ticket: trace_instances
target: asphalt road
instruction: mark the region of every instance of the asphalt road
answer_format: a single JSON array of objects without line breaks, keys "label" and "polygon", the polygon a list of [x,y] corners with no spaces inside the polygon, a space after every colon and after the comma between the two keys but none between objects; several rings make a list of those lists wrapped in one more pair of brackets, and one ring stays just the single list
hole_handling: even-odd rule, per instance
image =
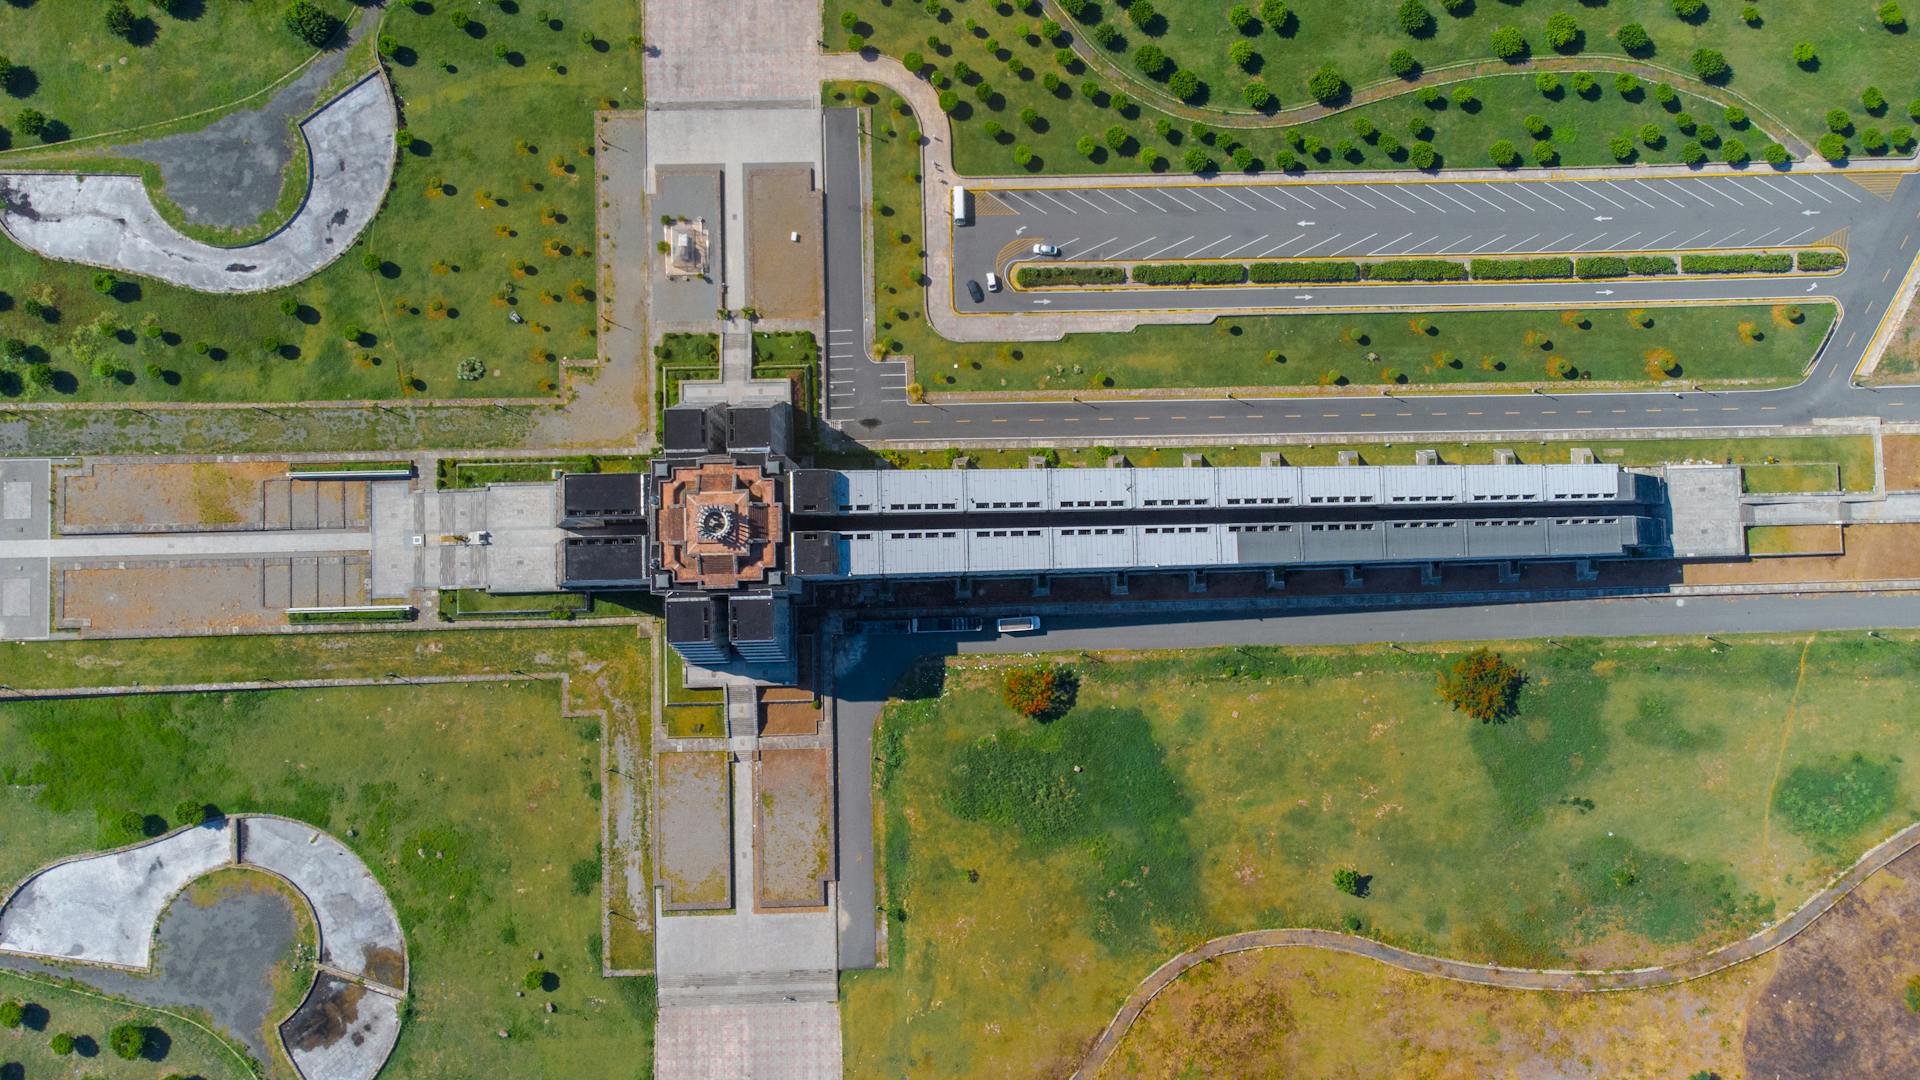
[{"label": "asphalt road", "polygon": [[[1879,225],[1891,209],[1886,202],[1851,181],[1830,176],[1769,173],[1613,180],[1393,181],[1377,183],[1304,183],[1292,181],[1176,187],[978,188],[973,191],[974,219],[953,231],[958,277],[979,281],[990,270],[1008,279],[1017,263],[1047,261],[1030,250],[1042,241],[1060,248],[1059,260],[1145,260],[1484,256],[1540,253],[1672,251],[1794,246],[1814,243],[1839,231]],[[951,287],[954,307],[963,313],[1157,308],[1171,305],[1238,308],[1272,306],[1275,289],[1212,291],[1169,299],[1163,289],[1031,294],[1004,290],[975,305],[959,279]],[[1366,298],[1378,285],[1349,289],[1283,289],[1286,294],[1315,293],[1302,307],[1415,300]]]},{"label": "asphalt road", "polygon": [[[1651,203],[1658,187],[1677,200],[1697,194],[1699,220],[1712,213],[1718,229],[1764,232],[1791,212],[1793,231],[1805,220],[1848,222],[1849,269],[1837,276],[1573,283],[1491,283],[1153,291],[1151,297],[1162,309],[1182,303],[1224,310],[1306,310],[1357,306],[1474,307],[1507,304],[1546,308],[1716,300],[1835,300],[1842,316],[1800,385],[1775,390],[1432,394],[1383,388],[1378,394],[990,402],[915,406],[855,388],[835,394],[830,418],[848,434],[864,441],[921,441],[940,446],[1021,441],[1244,438],[1296,435],[1429,435],[1450,432],[1542,432],[1791,426],[1842,416],[1920,419],[1920,388],[1871,390],[1851,386],[1852,375],[1920,252],[1920,174],[1908,173],[1886,198],[1841,179],[1790,174],[1662,181],[1552,183],[1520,180],[1471,185],[1497,199],[1501,190],[1555,192],[1564,209],[1533,211],[1543,225],[1550,212],[1563,227],[1579,219],[1572,195],[1593,203],[1603,190],[1622,206],[1611,217],[1624,217],[1628,191]],[[1633,205],[1637,212],[1623,233],[1671,230],[1680,208]],[[1330,204],[1350,188],[1384,206],[1378,195],[1440,184],[1322,184]],[[983,229],[1016,229],[1024,214],[976,215]],[[1259,214],[1242,209],[1207,213],[1255,230]],[[1071,217],[1110,225],[1096,243],[1116,229],[1116,211],[1100,216],[1088,209]],[[1135,292],[1081,293],[1075,303],[1091,305]],[[1512,229],[1525,212],[1516,207],[1504,222],[1478,226],[1488,230]],[[1817,191],[1829,197],[1818,218],[1803,217]],[[1147,228],[1145,209],[1127,218],[1130,227]],[[1445,220],[1468,220],[1464,209],[1452,206]],[[1709,190],[1721,192],[1725,204],[1706,202]],[[1066,200],[1073,193],[1051,188],[1047,196]],[[1392,241],[1416,215],[1407,222],[1384,235]]]},{"label": "asphalt road", "polygon": [[873,339],[871,320],[867,315],[864,223],[866,198],[863,191],[856,109],[823,109],[823,189],[825,228],[825,282],[827,394],[823,409],[829,422],[874,406],[905,406],[908,365],[899,361],[876,363],[867,358],[866,347]]},{"label": "asphalt road", "polygon": [[1013,653],[1115,649],[1191,648],[1245,645],[1323,645],[1490,640],[1551,637],[1811,632],[1920,626],[1920,596],[1884,594],[1826,594],[1809,596],[1693,597],[1644,597],[1317,613],[1276,612],[1254,617],[1171,614],[1146,610],[1130,617],[1046,615],[1043,633],[1016,635],[858,637],[840,640],[834,688],[838,805],[837,834],[841,923],[839,947],[842,968],[872,967],[876,943],[871,774],[873,726],[899,675],[919,656],[959,653]]}]

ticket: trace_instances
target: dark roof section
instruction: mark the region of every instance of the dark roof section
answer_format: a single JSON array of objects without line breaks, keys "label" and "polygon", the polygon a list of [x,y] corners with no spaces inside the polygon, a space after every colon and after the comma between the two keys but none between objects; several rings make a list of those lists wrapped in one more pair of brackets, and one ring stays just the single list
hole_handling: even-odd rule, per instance
[{"label": "dark roof section", "polygon": [[591,519],[599,521],[630,520],[642,518],[645,514],[644,475],[639,473],[582,473],[563,476],[562,487],[564,515],[568,520]]},{"label": "dark roof section", "polygon": [[668,409],[664,416],[663,452],[667,454],[700,454],[721,452],[727,444],[727,419],[725,406],[706,406],[679,404]]},{"label": "dark roof section", "polygon": [[664,605],[666,638],[669,643],[677,644],[714,641],[720,622],[720,597],[676,595],[668,598]]},{"label": "dark roof section", "polygon": [[833,470],[817,469],[800,469],[793,472],[790,479],[792,507],[795,513],[833,514],[841,511],[840,487],[843,475]]},{"label": "dark roof section", "polygon": [[837,576],[843,572],[840,553],[840,534],[829,531],[806,531],[793,534],[791,541],[792,572],[803,577],[814,576]]},{"label": "dark roof section", "polygon": [[790,456],[792,449],[792,406],[783,402],[770,405],[754,406],[733,406],[730,410],[730,430],[726,444],[729,449],[748,451],[763,451]]},{"label": "dark roof section", "polygon": [[609,585],[644,585],[647,579],[646,555],[647,549],[646,537],[638,535],[619,535],[615,536],[569,537],[564,544],[563,587],[580,588]]},{"label": "dark roof section", "polygon": [[729,620],[729,637],[735,642],[765,642],[775,640],[781,628],[777,626],[776,599],[770,595],[756,594],[731,597],[728,604]]}]

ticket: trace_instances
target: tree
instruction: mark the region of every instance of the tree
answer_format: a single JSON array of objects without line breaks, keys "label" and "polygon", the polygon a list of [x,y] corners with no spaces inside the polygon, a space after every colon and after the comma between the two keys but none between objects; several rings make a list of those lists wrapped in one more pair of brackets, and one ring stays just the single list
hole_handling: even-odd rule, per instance
[{"label": "tree", "polygon": [[1147,42],[1136,49],[1133,58],[1137,70],[1150,77],[1158,76],[1166,67],[1167,58],[1159,46]]},{"label": "tree", "polygon": [[1257,110],[1265,109],[1270,103],[1273,96],[1271,92],[1262,81],[1256,79],[1246,84],[1243,89],[1243,96],[1248,106]]},{"label": "tree", "polygon": [[146,1053],[152,1038],[152,1030],[143,1025],[124,1023],[110,1029],[108,1041],[115,1054],[124,1060],[136,1060]]},{"label": "tree", "polygon": [[1757,28],[1763,23],[1763,17],[1757,5],[1749,4],[1741,8],[1740,17],[1748,26]]},{"label": "tree", "polygon": [[1256,160],[1251,149],[1245,146],[1236,146],[1230,156],[1235,167],[1244,172],[1252,171]]},{"label": "tree", "polygon": [[1277,32],[1281,32],[1290,17],[1290,11],[1285,0],[1262,0],[1259,10],[1262,21]]},{"label": "tree", "polygon": [[1852,127],[1850,115],[1845,110],[1836,108],[1828,111],[1825,115],[1825,122],[1831,132],[1844,133]]},{"label": "tree", "polygon": [[1352,120],[1350,125],[1355,135],[1370,142],[1377,136],[1377,127],[1371,119],[1365,116],[1356,116]]},{"label": "tree", "polygon": [[1129,19],[1138,28],[1145,30],[1153,24],[1157,13],[1150,0],[1134,0],[1127,10]]},{"label": "tree", "polygon": [[1541,166],[1550,166],[1558,159],[1558,151],[1551,142],[1543,140],[1534,142],[1532,149],[1532,153],[1537,164]]},{"label": "tree", "polygon": [[1013,154],[1013,159],[1016,165],[1024,168],[1029,166],[1033,159],[1034,153],[1032,149],[1024,144],[1020,144],[1015,147]]},{"label": "tree", "polygon": [[119,286],[120,282],[114,274],[105,271],[95,272],[92,278],[92,288],[98,293],[104,295],[112,295]]},{"label": "tree", "polygon": [[1886,146],[1886,136],[1877,127],[1866,127],[1861,130],[1860,135],[1861,146],[1867,153],[1877,155],[1885,152]]},{"label": "tree", "polygon": [[1490,38],[1491,47],[1495,56],[1504,60],[1517,60],[1527,55],[1528,47],[1524,35],[1519,28],[1510,26],[1500,26],[1493,31]]},{"label": "tree", "polygon": [[1431,13],[1420,0],[1403,0],[1397,11],[1398,23],[1403,31],[1416,37],[1421,37],[1430,33],[1434,25],[1434,19]]},{"label": "tree", "polygon": [[1861,98],[1862,104],[1866,111],[1877,116],[1886,111],[1887,107],[1887,101],[1882,92],[1875,86],[1869,86],[1862,91]]},{"label": "tree", "polygon": [[950,115],[959,107],[960,102],[959,95],[954,90],[943,90],[938,97],[938,106],[943,113]]},{"label": "tree", "polygon": [[17,1029],[24,1021],[25,1009],[24,1004],[16,1000],[0,1001],[0,1026],[9,1029]]},{"label": "tree", "polygon": [[1671,111],[1677,108],[1678,97],[1677,92],[1673,86],[1664,82],[1656,85],[1654,91],[1654,97],[1657,102]]},{"label": "tree", "polygon": [[1694,141],[1689,141],[1682,146],[1679,152],[1680,159],[1685,165],[1694,166],[1701,164],[1706,158],[1706,153],[1699,143]]},{"label": "tree", "polygon": [[1251,43],[1243,38],[1233,41],[1228,50],[1229,59],[1236,65],[1244,69],[1249,68],[1255,63],[1256,53]]},{"label": "tree", "polygon": [[1596,82],[1593,74],[1589,72],[1576,72],[1569,77],[1569,85],[1574,93],[1584,98],[1589,97],[1595,93]]},{"label": "tree", "polygon": [[543,969],[536,968],[528,971],[523,979],[523,987],[530,991],[538,991],[547,989],[549,980],[553,978],[551,973]]},{"label": "tree", "polygon": [[1538,114],[1530,114],[1523,119],[1523,125],[1528,133],[1537,138],[1541,137],[1547,130],[1548,126],[1544,117]]},{"label": "tree", "polygon": [[1648,123],[1641,126],[1638,132],[1640,141],[1650,147],[1659,147],[1664,141],[1664,137],[1658,125],[1653,123]]},{"label": "tree", "polygon": [[1126,114],[1132,105],[1130,97],[1125,92],[1115,91],[1109,95],[1109,106],[1118,113]]},{"label": "tree", "polygon": [[1545,96],[1552,98],[1556,97],[1560,92],[1560,80],[1556,73],[1549,71],[1537,72],[1534,79],[1536,89]]},{"label": "tree", "polygon": [[1497,653],[1485,648],[1476,648],[1450,666],[1441,675],[1438,690],[1441,699],[1457,711],[1464,712],[1483,723],[1505,722],[1515,711],[1519,692],[1526,680],[1524,673]]},{"label": "tree", "polygon": [[1183,162],[1188,171],[1198,174],[1210,171],[1214,168],[1214,164],[1208,154],[1200,146],[1192,146],[1184,153]]},{"label": "tree", "polygon": [[1236,4],[1229,9],[1226,16],[1228,23],[1242,33],[1258,30],[1253,25],[1254,19],[1251,9],[1245,4]]},{"label": "tree", "polygon": [[1904,27],[1906,23],[1906,17],[1899,4],[1893,0],[1888,0],[1877,8],[1877,16],[1882,25],[1891,30],[1897,30]]},{"label": "tree", "polygon": [[1470,85],[1463,84],[1455,89],[1451,96],[1454,105],[1463,111],[1471,113],[1477,110],[1480,104],[1476,89]]},{"label": "tree", "polygon": [[1040,121],[1040,116],[1035,108],[1028,106],[1022,108],[1019,114],[1020,121],[1030,129],[1035,129]]},{"label": "tree", "polygon": [[1817,57],[1813,43],[1806,41],[1796,42],[1793,47],[1792,56],[1796,64],[1804,68],[1812,68],[1818,65]]},{"label": "tree", "polygon": [[1044,721],[1055,718],[1072,705],[1072,682],[1070,672],[1055,664],[1035,664],[1009,668],[1002,676],[1002,698],[1009,708],[1023,717]]},{"label": "tree", "polygon": [[1387,59],[1387,67],[1390,73],[1396,77],[1405,78],[1412,76],[1418,71],[1420,66],[1417,60],[1411,52],[1403,47],[1392,51]]},{"label": "tree", "polygon": [[1578,52],[1581,31],[1572,13],[1562,11],[1549,15],[1545,27],[1545,40],[1548,47],[1559,52]]},{"label": "tree", "polygon": [[29,107],[19,111],[15,118],[15,126],[23,135],[37,137],[43,136],[49,129],[50,121],[40,110]]},{"label": "tree", "polygon": [[1817,144],[1817,149],[1821,156],[1832,162],[1841,162],[1847,157],[1847,146],[1843,136],[1835,132],[1830,132],[1820,138]]},{"label": "tree", "polygon": [[1311,95],[1322,104],[1330,104],[1340,100],[1345,95],[1347,88],[1346,81],[1339,71],[1331,65],[1322,65],[1307,79],[1307,87]]},{"label": "tree", "polygon": [[1651,38],[1644,26],[1636,22],[1630,22],[1621,26],[1616,32],[1615,37],[1622,49],[1630,55],[1638,55],[1651,47]]},{"label": "tree", "polygon": [[1762,152],[1762,157],[1769,165],[1777,168],[1786,165],[1790,160],[1790,155],[1784,146],[1777,143],[1769,143]]},{"label": "tree", "polygon": [[1694,71],[1702,80],[1710,82],[1720,81],[1727,76],[1729,69],[1725,56],[1719,50],[1700,48],[1691,53],[1690,63]]},{"label": "tree", "polygon": [[1341,892],[1354,897],[1362,897],[1367,893],[1368,881],[1353,867],[1344,867],[1334,871],[1332,878],[1334,887]]},{"label": "tree", "polygon": [[332,15],[318,8],[309,0],[295,0],[286,9],[284,17],[285,24],[299,38],[313,48],[323,48],[340,29],[340,21]]},{"label": "tree", "polygon": [[1610,138],[1608,142],[1609,151],[1617,161],[1625,162],[1631,160],[1635,153],[1635,148],[1631,139],[1623,135],[1617,135]]},{"label": "tree", "polygon": [[[1414,142],[1407,150],[1408,163],[1417,169],[1424,171],[1431,171],[1437,163],[1438,157],[1436,150],[1431,144],[1423,140]],[[1382,141],[1383,147],[1387,139],[1383,135]]]},{"label": "tree", "polygon": [[1075,147],[1084,157],[1092,158],[1099,146],[1091,135],[1082,135],[1076,142]]},{"label": "tree", "polygon": [[1693,21],[1701,16],[1704,10],[1704,0],[1672,0],[1672,8],[1675,14],[1684,21]]},{"label": "tree", "polygon": [[1736,105],[1728,105],[1723,112],[1724,121],[1731,127],[1737,129],[1743,129],[1747,126],[1748,118],[1744,110]]},{"label": "tree", "polygon": [[123,38],[130,38],[136,27],[136,18],[125,0],[111,0],[104,13],[105,25],[110,33]]},{"label": "tree", "polygon": [[0,338],[0,362],[15,363],[25,359],[29,345],[23,339],[11,337]]},{"label": "tree", "polygon": [[1512,142],[1505,139],[1496,141],[1488,147],[1488,157],[1495,164],[1503,168],[1510,168],[1518,163],[1520,156]]},{"label": "tree", "polygon": [[68,1056],[73,1052],[76,1040],[74,1035],[63,1031],[52,1036],[49,1045],[53,1053],[59,1056]]},{"label": "tree", "polygon": [[1199,78],[1190,70],[1182,69],[1175,72],[1168,82],[1168,89],[1175,97],[1185,101],[1194,98],[1200,91]]}]

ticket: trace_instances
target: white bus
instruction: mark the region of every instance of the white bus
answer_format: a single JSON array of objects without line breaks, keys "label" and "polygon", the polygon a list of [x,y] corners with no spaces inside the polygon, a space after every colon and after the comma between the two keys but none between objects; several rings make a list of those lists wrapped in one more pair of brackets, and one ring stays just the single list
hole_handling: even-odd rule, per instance
[{"label": "white bus", "polygon": [[952,213],[953,221],[956,226],[964,226],[969,222],[966,188],[956,185],[952,190]]}]

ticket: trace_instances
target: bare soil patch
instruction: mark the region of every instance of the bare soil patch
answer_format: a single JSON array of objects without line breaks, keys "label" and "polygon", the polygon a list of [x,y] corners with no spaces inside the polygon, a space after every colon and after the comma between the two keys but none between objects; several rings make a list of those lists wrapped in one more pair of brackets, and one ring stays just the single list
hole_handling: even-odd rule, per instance
[{"label": "bare soil patch", "polygon": [[1847,1077],[1859,1080],[1911,1078],[1920,1059],[1920,1021],[1902,1000],[1906,981],[1920,971],[1920,853],[1911,852],[1890,864],[1782,949],[1779,969],[1750,1008],[1744,1045],[1748,1075],[1758,1077]]},{"label": "bare soil patch", "polygon": [[286,476],[286,464],[273,462],[204,462],[136,463],[106,462],[94,464],[89,472],[61,476],[62,506],[60,530],[73,533],[147,530],[157,526],[260,527],[263,519],[262,487],[269,480]]},{"label": "bare soil patch", "polygon": [[755,811],[757,816],[758,904],[765,907],[813,907],[825,904],[824,881],[830,872],[832,801],[830,753],[824,749],[764,750],[756,769]]},{"label": "bare soil patch", "polygon": [[659,880],[667,889],[664,906],[669,910],[726,907],[730,898],[731,818],[727,753],[719,752],[661,753],[657,759],[656,776],[659,823]]},{"label": "bare soil patch", "polygon": [[79,625],[93,633],[210,629],[255,629],[283,624],[284,611],[266,606],[262,594],[262,568],[257,560],[239,560],[180,566],[161,563],[114,566],[65,567],[62,571],[57,626]]},{"label": "bare soil patch", "polygon": [[1886,488],[1890,491],[1911,491],[1920,490],[1920,436],[1908,435],[1885,435],[1882,440],[1882,448]]},{"label": "bare soil patch", "polygon": [[1908,524],[1850,525],[1842,527],[1843,555],[1818,556],[1784,556],[1725,563],[1699,563],[1683,565],[1683,583],[1690,585],[1703,585],[1881,580],[1920,577],[1920,526]]},{"label": "bare soil patch", "polygon": [[750,168],[746,176],[746,201],[748,237],[748,298],[765,319],[804,319],[818,316],[822,309],[822,198],[809,165]]}]

